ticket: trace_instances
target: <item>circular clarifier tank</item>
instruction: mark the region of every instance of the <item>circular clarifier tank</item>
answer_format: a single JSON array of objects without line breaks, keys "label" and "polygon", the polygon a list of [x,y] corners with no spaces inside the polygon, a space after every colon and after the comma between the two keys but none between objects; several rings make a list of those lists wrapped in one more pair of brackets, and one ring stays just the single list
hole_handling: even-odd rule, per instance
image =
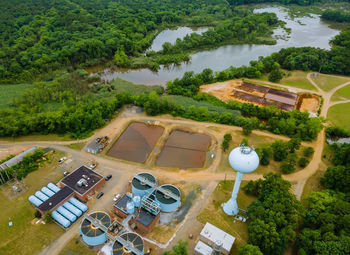
[{"label": "circular clarifier tank", "polygon": [[229,162],[232,168],[238,172],[245,173],[250,173],[252,172],[258,167],[259,163],[259,158],[255,150],[247,146],[239,146],[232,150],[229,155]]},{"label": "circular clarifier tank", "polygon": [[[104,230],[99,228],[99,227],[94,225],[89,219],[85,218],[82,222],[80,228],[80,232],[85,243],[90,246],[94,246],[102,244],[107,241],[107,235],[104,231]],[[88,215],[92,218],[101,225],[102,225],[106,228],[108,228],[111,224],[111,219],[109,215],[107,213],[103,212],[94,212]]]},{"label": "circular clarifier tank", "polygon": [[[122,241],[122,242],[117,239],[114,243],[112,249],[112,255],[130,255],[139,254],[143,255],[144,253],[144,242],[142,238],[138,234],[134,233],[125,233],[118,237],[123,240]],[[133,252],[136,251],[137,253]]]},{"label": "circular clarifier tank", "polygon": [[[172,212],[177,210],[180,205],[181,201],[180,197],[181,193],[179,189],[173,185],[169,184],[164,184],[157,189],[155,193],[155,197],[156,201],[160,204],[161,211],[164,212]],[[176,196],[174,198],[173,194],[174,195]]]},{"label": "circular clarifier tank", "polygon": [[152,189],[153,187],[158,185],[158,183],[156,179],[152,174],[148,173],[144,172],[146,173],[140,173],[134,176],[132,180],[132,192],[135,196],[139,196],[142,197],[149,193]]}]

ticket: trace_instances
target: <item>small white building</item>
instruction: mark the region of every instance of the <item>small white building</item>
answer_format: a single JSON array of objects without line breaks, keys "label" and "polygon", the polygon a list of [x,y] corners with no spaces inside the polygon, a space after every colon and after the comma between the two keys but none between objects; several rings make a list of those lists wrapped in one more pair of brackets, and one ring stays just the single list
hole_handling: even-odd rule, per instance
[{"label": "small white building", "polygon": [[201,241],[206,244],[213,248],[213,250],[217,251],[220,250],[220,254],[223,254],[228,255],[230,252],[234,243],[235,239],[236,238],[227,233],[213,225],[207,222],[200,234],[200,241]]},{"label": "small white building", "polygon": [[198,241],[198,242],[194,249],[194,255],[212,255],[213,253],[213,249],[209,246],[201,241]]}]

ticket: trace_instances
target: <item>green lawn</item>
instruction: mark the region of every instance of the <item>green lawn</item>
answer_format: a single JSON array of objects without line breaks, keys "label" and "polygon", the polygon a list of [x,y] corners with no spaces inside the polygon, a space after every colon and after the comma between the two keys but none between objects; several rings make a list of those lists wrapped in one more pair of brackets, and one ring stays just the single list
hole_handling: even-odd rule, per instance
[{"label": "green lawn", "polygon": [[348,129],[350,129],[350,103],[346,103],[342,104],[338,104],[331,107],[328,111],[327,117],[330,121],[332,124]]},{"label": "green lawn", "polygon": [[84,243],[82,243],[83,241],[77,239],[78,237],[71,239],[69,243],[67,245],[59,254],[60,255],[96,255],[96,251],[95,253],[94,251],[89,249]]},{"label": "green lawn", "polygon": [[[307,79],[307,72],[299,71],[295,71],[289,72],[291,71],[284,70],[284,73],[287,75],[279,82],[278,83],[280,84],[298,88],[310,90],[316,90],[316,89]],[[259,80],[268,81],[268,75],[263,75]],[[260,85],[264,85],[266,84],[262,84]]]},{"label": "green lawn", "polygon": [[350,81],[350,77],[333,76],[322,74],[318,74],[320,75],[316,78],[315,79],[312,75],[311,77],[314,82],[323,90],[325,91],[329,91],[333,88],[342,84],[348,81]]},{"label": "green lawn", "polygon": [[135,84],[131,82],[118,78],[117,78],[110,84],[114,85],[116,91],[121,92],[123,91],[131,93],[134,95],[139,95],[143,93],[150,92],[156,90],[162,89],[162,87],[158,85],[151,86],[149,85],[145,85]]},{"label": "green lawn", "polygon": [[350,85],[347,86],[342,88],[336,91],[333,95],[331,99],[331,101],[337,101],[346,100],[350,99]]},{"label": "green lawn", "polygon": [[316,90],[316,89],[307,79],[307,72],[299,71],[293,71],[287,73],[291,75],[289,76],[284,77],[279,83],[281,84],[290,86],[303,89],[312,90]]},{"label": "green lawn", "polygon": [[1,94],[0,101],[0,109],[6,107],[11,103],[13,99],[23,92],[24,90],[32,88],[34,86],[31,84],[11,84],[7,85],[0,85],[0,90]]},{"label": "green lawn", "polygon": [[17,142],[36,141],[71,141],[75,139],[71,138],[69,134],[62,135],[52,134],[44,135],[38,134],[34,134],[36,135],[31,135],[18,137],[12,138],[11,137],[5,138],[0,138],[0,141],[4,141],[12,143]]},{"label": "green lawn", "polygon": [[[208,203],[205,208],[204,207],[197,217],[198,221],[204,224],[208,222],[214,225],[228,233],[236,237],[236,239],[230,254],[237,254],[237,250],[239,246],[247,242],[248,238],[248,222],[244,223],[239,221],[234,222],[234,217],[229,215],[225,214],[222,208],[222,204],[228,201],[231,196],[232,188],[233,190],[234,181],[221,181],[219,183],[209,199]],[[246,210],[250,203],[258,198],[246,195],[241,189],[237,198],[239,208]],[[243,187],[247,182],[243,180],[241,187]]]},{"label": "green lawn", "polygon": [[83,149],[86,143],[87,142],[84,142],[80,143],[75,143],[67,145],[65,146],[72,149],[77,150],[79,151]]},{"label": "green lawn", "polygon": [[[11,201],[1,190],[0,195],[1,206],[0,215],[0,253],[3,255],[12,255],[14,254],[19,255],[26,254],[30,255],[39,253],[44,247],[48,245],[54,240],[64,233],[64,230],[55,223],[45,224],[35,224],[34,214],[35,209],[28,200],[28,197],[40,189],[49,182],[56,182],[62,177],[62,173],[56,169],[58,165],[57,160],[65,154],[61,152],[56,152],[55,154],[49,153],[47,162],[36,171],[29,174],[25,179],[28,190],[24,192]],[[13,221],[13,227],[8,226],[9,218]]]}]

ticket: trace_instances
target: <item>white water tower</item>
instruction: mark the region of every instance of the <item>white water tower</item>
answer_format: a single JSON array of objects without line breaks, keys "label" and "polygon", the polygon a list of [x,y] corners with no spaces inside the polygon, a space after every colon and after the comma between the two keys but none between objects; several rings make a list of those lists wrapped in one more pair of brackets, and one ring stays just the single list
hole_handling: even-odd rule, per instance
[{"label": "white water tower", "polygon": [[239,210],[237,203],[237,194],[238,194],[243,175],[243,174],[248,173],[255,171],[259,164],[259,158],[257,154],[254,149],[244,145],[240,145],[231,151],[229,155],[229,162],[232,168],[237,171],[237,174],[232,194],[230,200],[223,204],[223,208],[225,213],[232,216],[237,215]]}]

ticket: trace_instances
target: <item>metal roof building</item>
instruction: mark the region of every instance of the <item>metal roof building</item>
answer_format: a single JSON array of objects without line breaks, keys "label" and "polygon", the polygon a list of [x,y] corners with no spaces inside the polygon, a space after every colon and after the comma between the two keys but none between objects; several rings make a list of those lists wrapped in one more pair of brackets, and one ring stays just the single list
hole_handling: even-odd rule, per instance
[{"label": "metal roof building", "polygon": [[97,140],[93,140],[92,142],[87,145],[86,150],[87,152],[91,153],[96,154],[101,150],[103,149],[103,145],[100,144]]},{"label": "metal roof building", "polygon": [[228,255],[230,252],[234,243],[235,239],[236,238],[213,225],[207,222],[200,234],[200,241],[201,241],[207,244],[217,251],[220,251],[220,254],[223,254]]},{"label": "metal roof building", "polygon": [[198,242],[195,247],[194,250],[194,254],[197,255],[212,255],[213,253],[213,249],[209,246],[201,241],[198,241]]},{"label": "metal roof building", "polygon": [[29,153],[33,153],[38,148],[37,146],[33,146],[33,147],[21,153],[5,162],[0,165],[0,170],[5,170],[3,169],[9,168],[21,162],[25,156]]}]

